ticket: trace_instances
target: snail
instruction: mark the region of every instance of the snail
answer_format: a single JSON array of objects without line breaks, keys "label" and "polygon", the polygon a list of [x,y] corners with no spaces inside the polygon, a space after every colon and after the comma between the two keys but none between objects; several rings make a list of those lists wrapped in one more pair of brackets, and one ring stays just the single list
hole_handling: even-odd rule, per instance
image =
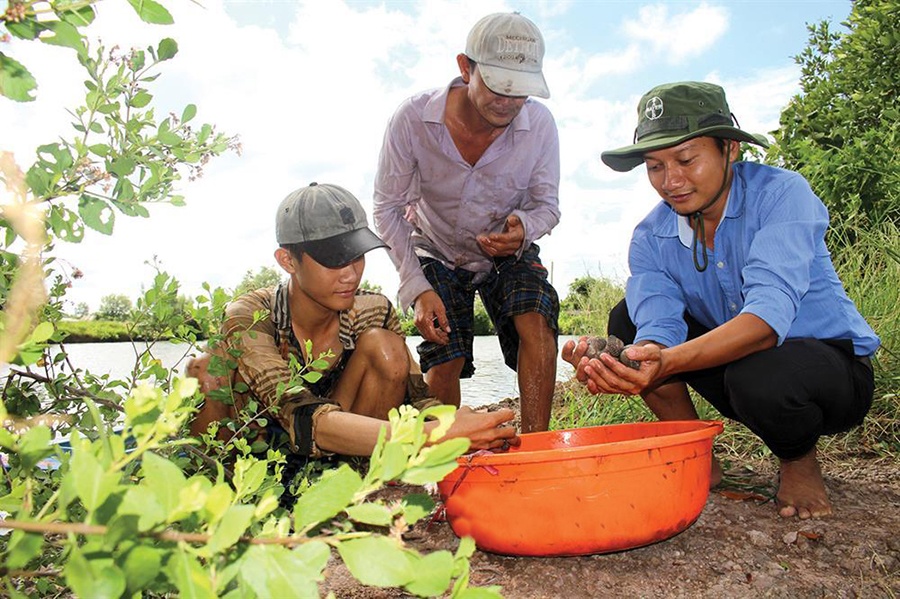
[{"label": "snail", "polygon": [[626,348],[631,347],[631,345],[625,345],[623,341],[613,335],[606,337],[590,336],[585,340],[587,344],[587,350],[584,355],[590,359],[599,358],[601,354],[607,353],[619,359],[620,362],[634,369],[639,369],[640,363],[627,357],[623,352]]}]

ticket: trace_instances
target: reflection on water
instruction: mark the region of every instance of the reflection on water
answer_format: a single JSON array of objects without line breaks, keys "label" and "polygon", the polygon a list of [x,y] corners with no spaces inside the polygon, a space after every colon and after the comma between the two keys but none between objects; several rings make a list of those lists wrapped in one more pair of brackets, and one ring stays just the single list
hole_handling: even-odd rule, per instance
[{"label": "reflection on water", "polygon": [[[474,350],[476,371],[472,378],[461,380],[462,404],[475,407],[493,403],[501,399],[518,395],[516,373],[505,366],[497,338],[492,336],[479,336],[474,339]],[[70,344],[66,346],[70,361],[75,368],[91,371],[95,375],[109,374],[113,378],[126,378],[135,366],[136,350],[129,342],[116,343],[94,343]],[[188,345],[163,342],[152,345],[152,354],[167,368],[173,368],[179,373],[184,373],[188,356],[192,353]],[[558,358],[556,380],[568,380],[572,373],[572,367]],[[416,357],[415,346],[421,341],[421,337],[409,337],[406,342]],[[560,336],[560,346],[572,337]],[[138,352],[144,348],[139,345]]]}]

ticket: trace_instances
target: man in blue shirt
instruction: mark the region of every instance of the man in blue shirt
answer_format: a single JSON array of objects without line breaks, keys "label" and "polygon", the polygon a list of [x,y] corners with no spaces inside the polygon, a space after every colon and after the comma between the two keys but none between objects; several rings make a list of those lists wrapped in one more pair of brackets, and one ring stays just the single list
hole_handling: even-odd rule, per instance
[{"label": "man in blue shirt", "polygon": [[[633,370],[606,353],[595,359],[585,357],[586,343],[567,343],[562,356],[577,368],[577,377],[594,393],[640,394],[660,420],[699,418],[686,388],[688,384],[726,416],[741,422],[762,439],[780,461],[780,479],[777,499],[780,516],[805,519],[832,513],[816,454],[818,437],[847,430],[861,423],[871,404],[874,386],[871,358],[881,342],[847,296],[833,266],[824,238],[828,223],[828,211],[800,174],[755,163],[740,162],[741,141],[766,146],[766,140],[736,128],[722,88],[708,83],[688,82],[660,85],[644,95],[639,104],[635,144],[603,153],[602,160],[615,171],[629,171],[643,162],[651,184],[663,199],[635,229],[629,250],[630,271],[625,298],[610,314],[609,332],[635,345],[624,354],[641,365]],[[722,477],[720,465],[714,461],[711,484],[716,485]]]}]

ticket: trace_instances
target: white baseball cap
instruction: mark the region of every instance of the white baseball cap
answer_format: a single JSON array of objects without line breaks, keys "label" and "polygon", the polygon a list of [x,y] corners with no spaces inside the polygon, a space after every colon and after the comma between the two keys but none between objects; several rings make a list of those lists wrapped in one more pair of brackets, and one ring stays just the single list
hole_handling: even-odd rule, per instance
[{"label": "white baseball cap", "polygon": [[548,99],[550,95],[542,70],[542,62],[545,49],[543,37],[534,23],[518,13],[496,13],[485,16],[475,24],[468,35],[465,54],[478,65],[480,75],[486,86],[496,94],[511,96],[535,96]]}]

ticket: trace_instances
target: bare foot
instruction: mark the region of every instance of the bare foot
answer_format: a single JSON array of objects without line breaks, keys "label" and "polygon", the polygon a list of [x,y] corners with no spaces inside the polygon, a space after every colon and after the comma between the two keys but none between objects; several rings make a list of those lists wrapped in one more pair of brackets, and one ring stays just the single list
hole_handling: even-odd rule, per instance
[{"label": "bare foot", "polygon": [[713,457],[712,462],[711,470],[710,481],[709,487],[712,489],[720,484],[723,478],[723,470],[721,464],[717,458]]},{"label": "bare foot", "polygon": [[832,514],[832,508],[828,498],[819,464],[817,460],[815,447],[810,452],[799,458],[791,460],[780,460],[780,483],[776,498],[780,516],[784,518],[791,518],[796,516],[802,519],[826,516]]}]

